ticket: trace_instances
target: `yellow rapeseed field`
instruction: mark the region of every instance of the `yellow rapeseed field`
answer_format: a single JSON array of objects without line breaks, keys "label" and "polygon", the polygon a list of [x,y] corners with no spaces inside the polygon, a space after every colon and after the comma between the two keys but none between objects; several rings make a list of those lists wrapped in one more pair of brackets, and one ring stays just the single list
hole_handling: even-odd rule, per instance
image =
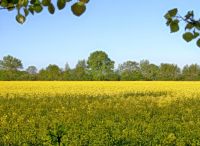
[{"label": "yellow rapeseed field", "polygon": [[94,81],[88,82],[78,81],[72,82],[54,81],[50,82],[46,81],[38,81],[34,82],[28,81],[4,81],[0,83],[0,96],[3,97],[12,98],[18,96],[31,98],[32,97],[54,96],[57,95],[80,95],[97,96],[101,95],[116,96],[124,96],[122,95],[131,96],[155,96],[164,97],[159,100],[160,103],[177,99],[196,98],[200,97],[200,82],[167,82],[163,81],[151,82],[144,81],[138,82],[140,81],[132,82],[98,82]]},{"label": "yellow rapeseed field", "polygon": [[125,145],[129,146],[146,145],[176,145],[180,146],[189,145],[200,145],[200,106],[200,82],[147,82],[148,81],[126,82],[68,82],[50,81],[42,82],[38,81],[34,82],[27,81],[19,82],[9,81],[11,82],[0,82],[0,145],[45,145],[50,146],[59,144],[57,137],[61,135],[61,145],[79,146],[84,145],[98,146],[111,145]]},{"label": "yellow rapeseed field", "polygon": [[36,82],[28,81],[1,81],[0,84],[0,96],[5,97],[6,95],[6,97],[23,96],[25,95],[29,97],[38,95],[40,96],[47,95],[65,95],[63,94],[72,95],[89,95],[93,96],[98,95],[120,95],[126,93],[134,92],[132,93],[138,92],[142,93],[151,92],[167,92],[171,96],[195,97],[200,95],[200,82],[164,82],[166,81],[150,82],[144,81],[138,82],[140,81],[132,82],[101,82],[93,81],[89,82],[81,81],[76,81],[68,82],[70,81],[65,82],[61,81],[34,81]]}]

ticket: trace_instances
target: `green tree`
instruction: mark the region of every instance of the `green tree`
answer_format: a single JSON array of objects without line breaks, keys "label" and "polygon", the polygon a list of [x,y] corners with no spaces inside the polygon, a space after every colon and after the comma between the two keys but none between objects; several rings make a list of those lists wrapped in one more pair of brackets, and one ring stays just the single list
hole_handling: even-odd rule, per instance
[{"label": "green tree", "polygon": [[0,69],[3,70],[17,71],[18,69],[22,69],[23,67],[21,60],[18,59],[12,56],[8,55],[8,56],[3,57],[3,60],[0,60]]},{"label": "green tree", "polygon": [[14,70],[16,71],[12,70],[0,70],[0,80],[5,81],[10,81],[25,80],[31,80],[28,73],[24,71],[22,71]]},{"label": "green tree", "polygon": [[26,70],[27,73],[32,74],[37,74],[37,68],[34,66],[29,66]]},{"label": "green tree", "polygon": [[160,67],[159,68],[159,80],[179,80],[180,78],[181,72],[180,68],[176,65],[175,64],[161,63]]},{"label": "green tree", "polygon": [[[28,66],[26,70],[27,75],[26,79],[29,80],[33,81],[37,80],[37,68],[34,66]],[[25,77],[25,76],[24,75],[24,77]]]},{"label": "green tree", "polygon": [[64,72],[65,71],[71,70],[71,69],[68,62],[65,64]]},{"label": "green tree", "polygon": [[192,80],[190,81],[195,80],[200,80],[200,66],[196,64],[192,64],[189,66],[187,65],[183,67],[182,74],[184,80]]},{"label": "green tree", "polygon": [[47,76],[46,78],[47,73],[45,69],[41,69],[40,71],[39,69],[38,78],[40,80],[47,80]]},{"label": "green tree", "polygon": [[57,65],[54,65],[50,64],[45,70],[43,69],[42,68],[39,72],[39,79],[42,80],[52,80],[50,81],[55,80],[61,80],[62,71],[61,70]]},{"label": "green tree", "polygon": [[197,40],[196,43],[199,48],[200,46],[200,19],[195,19],[193,11],[188,11],[186,15],[185,16],[181,16],[178,12],[178,9],[176,8],[173,9],[168,11],[164,16],[166,20],[167,20],[166,25],[170,27],[171,33],[178,32],[180,28],[179,26],[180,22],[184,22],[185,24],[185,31],[183,35],[182,34],[183,39],[187,42],[189,42],[193,40]]},{"label": "green tree", "polygon": [[147,60],[144,60],[140,61],[140,66],[141,72],[144,78],[144,80],[157,80],[159,69],[159,67],[158,66],[154,64],[149,64],[151,63]]},{"label": "green tree", "polygon": [[62,73],[62,80],[66,81],[70,81],[73,80],[73,71],[70,67],[68,63],[68,61],[65,65],[64,71]]},{"label": "green tree", "polygon": [[119,72],[120,71],[116,70],[112,72],[111,72],[108,74],[107,75],[104,80],[109,81],[120,81],[120,77]]},{"label": "green tree", "polygon": [[139,63],[138,63],[134,61],[127,61],[122,64],[120,64],[118,68],[120,76],[121,76],[121,80],[125,80],[129,81],[134,80],[142,80],[143,77],[140,70]]},{"label": "green tree", "polygon": [[87,69],[87,65],[85,60],[79,60],[74,70],[73,76],[74,74],[74,80],[89,80],[88,70]]},{"label": "green tree", "polygon": [[[33,15],[36,13],[39,13],[43,11],[44,7],[46,7],[51,15],[55,13],[55,4],[50,0],[0,0],[0,9],[6,9],[9,11],[16,10],[17,12],[16,19],[18,23],[22,24],[25,22],[26,18],[30,13]],[[88,0],[78,0],[78,2],[74,2],[71,6],[71,11],[72,11],[74,15],[78,16],[82,15],[85,11],[86,9],[86,4],[90,1]],[[67,4],[71,2],[73,0],[57,0],[57,8],[60,10],[64,9],[66,5]]]},{"label": "green tree", "polygon": [[89,57],[87,62],[89,71],[93,78],[93,80],[107,80],[106,78],[108,75],[113,73],[114,67],[114,61],[112,61],[104,51],[96,51],[92,53],[91,53]]}]

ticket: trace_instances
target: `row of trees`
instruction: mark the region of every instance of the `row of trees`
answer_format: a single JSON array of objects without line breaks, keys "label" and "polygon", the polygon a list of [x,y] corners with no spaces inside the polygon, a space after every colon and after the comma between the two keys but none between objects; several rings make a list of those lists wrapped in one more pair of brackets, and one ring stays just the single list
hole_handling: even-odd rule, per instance
[{"label": "row of trees", "polygon": [[150,81],[163,80],[200,80],[200,66],[197,64],[185,65],[182,69],[175,64],[161,63],[159,66],[151,63],[147,60],[143,60],[139,62],[133,61],[127,61],[119,65],[117,69],[114,69],[115,62],[109,58],[105,52],[101,51],[96,51],[91,53],[87,60],[79,60],[75,68],[71,69],[68,63],[66,64],[64,69],[62,69],[58,66],[54,64],[50,64],[44,69],[39,70],[39,72],[35,66],[29,66],[27,69],[23,70],[23,65],[21,60],[9,55],[4,57],[0,62],[0,80],[51,80],[49,81],[55,80],[72,81],[76,80],[87,81],[85,80],[94,81],[104,81],[102,80],[111,81],[120,81],[118,80],[127,81],[146,80]]}]

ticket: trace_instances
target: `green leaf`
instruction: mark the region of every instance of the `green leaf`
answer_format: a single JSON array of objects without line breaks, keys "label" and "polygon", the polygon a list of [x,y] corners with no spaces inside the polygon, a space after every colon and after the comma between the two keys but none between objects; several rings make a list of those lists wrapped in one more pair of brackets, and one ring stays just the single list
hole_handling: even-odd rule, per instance
[{"label": "green leaf", "polygon": [[49,0],[42,0],[42,5],[45,6],[49,6],[51,3],[51,1]]},{"label": "green leaf", "polygon": [[79,16],[83,14],[85,12],[86,8],[85,4],[82,2],[78,2],[74,4],[71,6],[71,9],[74,15]]},{"label": "green leaf", "polygon": [[48,6],[48,10],[50,14],[54,14],[55,12],[55,8],[53,4],[51,4]]},{"label": "green leaf", "polygon": [[90,1],[88,0],[79,0],[80,2],[87,3]]},{"label": "green leaf", "polygon": [[43,9],[44,8],[40,5],[34,5],[34,11],[38,13],[40,13]]},{"label": "green leaf", "polygon": [[[14,4],[16,4],[20,1],[18,0],[12,0],[13,5]],[[25,0],[25,1],[26,1],[27,0]]]},{"label": "green leaf", "polygon": [[35,4],[37,0],[31,0],[30,2],[31,4]]},{"label": "green leaf", "polygon": [[192,17],[193,19],[194,15],[194,12],[193,11],[189,11],[185,16],[186,19],[188,19]]},{"label": "green leaf", "polygon": [[200,47],[200,39],[198,39],[196,44],[197,44],[198,47]]},{"label": "green leaf", "polygon": [[21,24],[23,24],[24,23],[26,18],[22,15],[20,14],[19,13],[16,17],[17,22]]},{"label": "green leaf", "polygon": [[31,14],[34,15],[34,7],[32,6],[30,6],[29,9],[28,9]]},{"label": "green leaf", "polygon": [[28,2],[28,0],[24,0],[23,5],[25,7],[29,6],[28,5],[29,0]]},{"label": "green leaf", "polygon": [[173,23],[177,23],[178,25],[179,21],[178,18],[177,20],[176,18],[173,22]]},{"label": "green leaf", "polygon": [[166,13],[164,16],[164,18],[168,20],[172,18],[171,17],[169,13]]},{"label": "green leaf", "polygon": [[59,10],[63,9],[65,7],[66,3],[66,1],[64,0],[58,0],[57,2],[57,6]]},{"label": "green leaf", "polygon": [[15,7],[13,3],[8,3],[7,8],[9,11],[13,10]]},{"label": "green leaf", "polygon": [[195,22],[194,26],[196,29],[200,30],[200,22],[196,23]]},{"label": "green leaf", "polygon": [[0,5],[5,8],[6,8],[8,4],[7,0],[2,0]]},{"label": "green leaf", "polygon": [[194,37],[192,33],[191,32],[187,32],[183,34],[183,39],[187,42],[188,42],[192,41]]},{"label": "green leaf", "polygon": [[178,11],[178,9],[176,8],[173,9],[168,11],[168,14],[172,17],[176,16]]},{"label": "green leaf", "polygon": [[170,27],[171,33],[173,33],[179,31],[179,24],[178,26],[179,21],[177,20],[175,20],[170,23]]},{"label": "green leaf", "polygon": [[193,34],[194,32],[193,37],[194,39],[198,37],[199,35],[199,33],[194,31]]},{"label": "green leaf", "polygon": [[194,25],[190,23],[188,23],[185,28],[186,31],[187,29],[190,30],[194,27]]},{"label": "green leaf", "polygon": [[24,8],[24,12],[25,16],[28,16],[29,12],[28,9]]},{"label": "green leaf", "polygon": [[167,26],[169,26],[173,20],[170,18],[169,18],[166,23]]}]

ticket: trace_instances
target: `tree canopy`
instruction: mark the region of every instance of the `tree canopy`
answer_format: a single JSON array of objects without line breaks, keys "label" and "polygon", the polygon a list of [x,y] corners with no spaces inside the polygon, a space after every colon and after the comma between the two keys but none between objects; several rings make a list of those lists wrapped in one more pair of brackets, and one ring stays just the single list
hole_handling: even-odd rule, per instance
[{"label": "tree canopy", "polygon": [[[22,24],[26,21],[26,17],[31,13],[33,16],[35,13],[39,13],[42,12],[45,7],[47,8],[49,13],[52,14],[56,13],[55,12],[55,4],[50,0],[0,0],[0,9],[6,9],[9,11],[16,10],[17,12],[16,19],[18,23]],[[71,11],[72,11],[74,15],[79,16],[83,14],[86,10],[86,4],[90,1],[88,0],[78,0],[78,2],[74,2],[71,6]],[[57,0],[57,6],[58,10],[61,10],[65,8],[66,4],[67,4],[74,0]]]},{"label": "tree canopy", "polygon": [[8,55],[9,56],[4,56],[2,61],[1,59],[0,62],[0,69],[7,70],[14,70],[15,71],[19,69],[22,69],[23,67],[21,60],[18,59],[12,56]]},{"label": "tree canopy", "polygon": [[112,61],[104,51],[96,51],[92,53],[91,53],[89,57],[87,62],[88,66],[88,68],[92,71],[92,75],[95,80],[104,80],[106,76],[112,72],[114,68],[114,61]]},{"label": "tree canopy", "polygon": [[134,80],[139,80],[143,78],[142,75],[142,74],[140,70],[139,63],[138,63],[134,61],[130,61],[131,60],[124,62],[125,63],[119,65],[118,70],[119,68],[119,73],[121,77],[121,80],[125,80],[129,81]]},{"label": "tree canopy", "polygon": [[34,66],[30,66],[26,69],[26,73],[27,72],[30,74],[36,74],[37,72],[37,68]]}]

